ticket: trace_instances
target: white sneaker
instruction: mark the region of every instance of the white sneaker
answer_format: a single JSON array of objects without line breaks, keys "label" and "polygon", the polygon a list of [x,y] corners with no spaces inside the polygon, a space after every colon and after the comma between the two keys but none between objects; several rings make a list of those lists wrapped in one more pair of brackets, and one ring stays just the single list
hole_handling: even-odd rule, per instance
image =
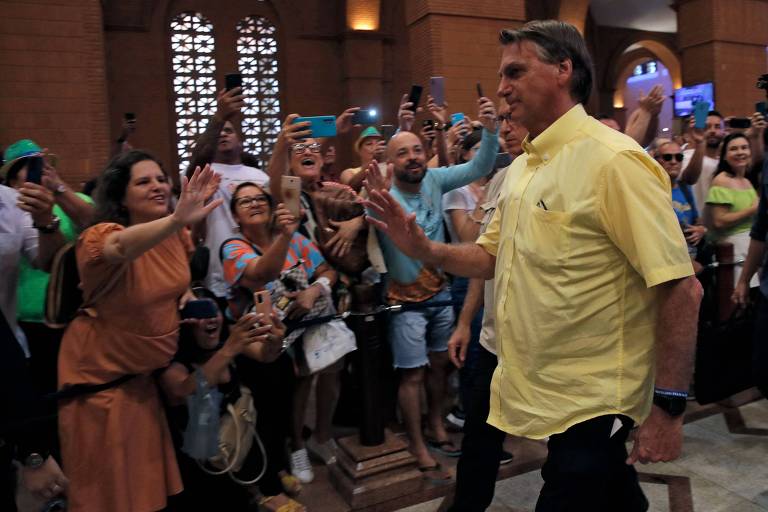
[{"label": "white sneaker", "polygon": [[330,439],[326,442],[322,444],[318,443],[312,436],[306,441],[306,448],[310,455],[320,460],[322,460],[325,465],[329,465],[336,462],[336,455],[338,447],[334,439]]},{"label": "white sneaker", "polygon": [[314,478],[314,474],[312,468],[308,455],[307,449],[301,449],[291,453],[290,460],[290,466],[291,474],[295,476],[300,482],[306,484],[312,482]]}]

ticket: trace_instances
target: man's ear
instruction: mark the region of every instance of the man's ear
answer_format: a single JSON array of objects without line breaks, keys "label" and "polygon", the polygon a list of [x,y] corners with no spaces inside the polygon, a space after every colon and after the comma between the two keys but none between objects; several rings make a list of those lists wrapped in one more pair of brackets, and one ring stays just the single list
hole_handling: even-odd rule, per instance
[{"label": "man's ear", "polygon": [[571,59],[565,59],[558,64],[557,75],[557,81],[559,85],[566,85],[569,83],[573,73],[573,65]]}]

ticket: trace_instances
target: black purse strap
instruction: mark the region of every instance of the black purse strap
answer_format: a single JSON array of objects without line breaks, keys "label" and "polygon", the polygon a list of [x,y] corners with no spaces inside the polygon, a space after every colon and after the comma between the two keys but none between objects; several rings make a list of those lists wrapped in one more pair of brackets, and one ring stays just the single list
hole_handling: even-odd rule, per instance
[{"label": "black purse strap", "polygon": [[61,400],[65,400],[95,393],[110,389],[118,386],[136,377],[139,374],[127,374],[108,382],[100,384],[92,384],[80,383],[67,386],[56,392],[44,395],[45,399],[57,401]]}]

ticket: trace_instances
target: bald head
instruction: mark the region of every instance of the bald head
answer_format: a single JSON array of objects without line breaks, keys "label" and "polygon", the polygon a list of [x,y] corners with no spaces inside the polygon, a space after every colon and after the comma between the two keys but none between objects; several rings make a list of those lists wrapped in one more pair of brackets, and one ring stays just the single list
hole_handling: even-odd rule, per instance
[{"label": "bald head", "polygon": [[402,131],[393,136],[388,143],[387,148],[387,156],[388,162],[392,163],[394,168],[394,176],[396,180],[402,184],[419,184],[425,176],[427,170],[426,165],[426,154],[421,139],[412,132]]}]

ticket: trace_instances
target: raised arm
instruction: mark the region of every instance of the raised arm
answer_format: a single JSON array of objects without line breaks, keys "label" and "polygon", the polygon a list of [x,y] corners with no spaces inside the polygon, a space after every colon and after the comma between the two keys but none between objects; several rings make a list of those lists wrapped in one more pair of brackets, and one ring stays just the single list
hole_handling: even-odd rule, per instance
[{"label": "raised arm", "polygon": [[310,123],[308,122],[294,123],[294,120],[301,115],[294,113],[287,116],[284,122],[273,149],[267,169],[267,173],[269,177],[269,184],[270,192],[275,202],[282,202],[282,190],[281,188],[282,176],[288,174],[290,166],[290,153],[292,145],[306,138],[311,136]]},{"label": "raised arm", "polygon": [[245,104],[245,98],[240,87],[229,90],[221,89],[217,95],[217,109],[215,113],[211,118],[205,130],[196,141],[190,160],[189,165],[185,173],[187,177],[191,177],[194,171],[198,167],[202,167],[213,162],[220,134],[225,122],[235,117],[240,111]]},{"label": "raised arm", "polygon": [[183,178],[181,194],[174,213],[153,221],[132,225],[123,230],[114,232],[107,237],[103,252],[105,260],[111,263],[115,263],[133,260],[152,248],[185,226],[199,222],[223,202],[222,198],[215,200],[206,205],[205,201],[208,193],[208,184],[217,177],[207,164],[203,170],[196,170],[191,179]]}]

